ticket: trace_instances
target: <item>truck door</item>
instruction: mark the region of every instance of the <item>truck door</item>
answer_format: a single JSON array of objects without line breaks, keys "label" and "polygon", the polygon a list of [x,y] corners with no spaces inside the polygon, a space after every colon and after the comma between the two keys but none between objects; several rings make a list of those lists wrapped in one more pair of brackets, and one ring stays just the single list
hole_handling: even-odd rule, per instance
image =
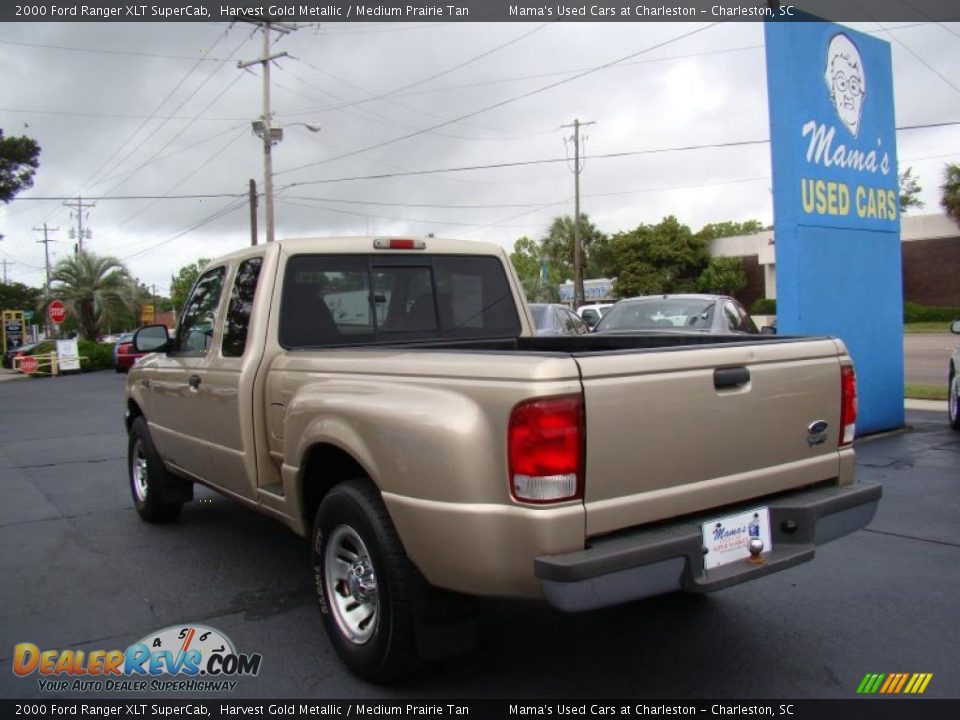
[{"label": "truck door", "polygon": [[[252,313],[264,260],[263,256],[253,256],[240,261],[233,276],[226,304],[222,331],[217,352],[212,353],[204,382],[212,400],[209,409],[211,421],[205,428],[217,485],[228,491],[247,498],[256,497],[257,471],[254,432],[255,415],[253,382],[262,354],[252,341],[248,342]],[[267,313],[258,316],[260,322],[266,322]],[[245,454],[244,447],[251,449]]]},{"label": "truck door", "polygon": [[154,441],[163,456],[178,467],[199,478],[208,479],[212,477],[212,459],[209,447],[209,428],[218,422],[218,400],[211,394],[207,380],[211,351],[218,339],[218,315],[227,268],[223,265],[208,270],[198,279],[183,310],[178,327],[174,350],[161,358],[150,375],[151,415],[151,430]]}]

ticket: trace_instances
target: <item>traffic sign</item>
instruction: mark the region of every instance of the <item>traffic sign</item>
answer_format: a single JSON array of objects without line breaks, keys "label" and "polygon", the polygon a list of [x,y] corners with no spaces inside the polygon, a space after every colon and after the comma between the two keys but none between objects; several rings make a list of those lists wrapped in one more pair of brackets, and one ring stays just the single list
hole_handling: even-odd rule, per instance
[{"label": "traffic sign", "polygon": [[34,357],[29,355],[25,355],[20,358],[19,367],[22,372],[29,374],[35,373],[38,368],[38,360]]},{"label": "traffic sign", "polygon": [[24,318],[27,323],[32,323],[34,316],[34,310],[24,310]]},{"label": "traffic sign", "polygon": [[62,301],[58,300],[54,300],[48,305],[47,313],[50,320],[55,324],[59,325],[66,319],[66,309]]}]

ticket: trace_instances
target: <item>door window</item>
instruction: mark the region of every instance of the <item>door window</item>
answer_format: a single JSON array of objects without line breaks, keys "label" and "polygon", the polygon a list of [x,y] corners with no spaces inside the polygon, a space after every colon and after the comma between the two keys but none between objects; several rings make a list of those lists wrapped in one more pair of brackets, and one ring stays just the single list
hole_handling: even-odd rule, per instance
[{"label": "door window", "polygon": [[244,354],[253,304],[263,260],[263,257],[254,257],[243,261],[238,268],[228,304],[222,344],[222,354],[226,357],[240,357]]},{"label": "door window", "polygon": [[182,312],[177,335],[177,347],[182,354],[203,355],[208,352],[212,342],[218,308],[226,270],[223,265],[209,271],[199,278]]}]

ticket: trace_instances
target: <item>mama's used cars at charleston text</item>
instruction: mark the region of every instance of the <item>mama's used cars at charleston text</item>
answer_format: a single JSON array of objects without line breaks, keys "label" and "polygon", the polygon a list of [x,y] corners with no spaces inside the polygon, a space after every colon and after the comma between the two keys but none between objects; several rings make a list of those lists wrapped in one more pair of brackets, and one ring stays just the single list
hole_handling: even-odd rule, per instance
[{"label": "mama's used cars at charleston text", "polygon": [[881,494],[880,486],[853,483],[856,392],[854,372],[843,342],[830,338],[661,333],[538,338],[519,283],[503,249],[489,244],[437,239],[328,238],[282,241],[240,251],[208,264],[191,293],[172,341],[162,326],[143,327],[134,338],[137,351],[155,351],[132,367],[125,389],[130,484],[137,510],[147,522],[173,521],[198,481],[278,519],[311,541],[322,622],[339,656],[356,674],[379,682],[405,673],[421,658],[469,648],[475,595],[538,598],[566,611],[588,610],[680,589],[708,593],[810,560],[817,546],[869,523]]}]

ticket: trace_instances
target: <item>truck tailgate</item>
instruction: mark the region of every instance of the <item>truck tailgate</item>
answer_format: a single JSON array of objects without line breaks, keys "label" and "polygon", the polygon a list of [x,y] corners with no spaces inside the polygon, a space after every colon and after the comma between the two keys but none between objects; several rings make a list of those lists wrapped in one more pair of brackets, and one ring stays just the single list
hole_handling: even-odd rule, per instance
[{"label": "truck tailgate", "polygon": [[[586,441],[585,507],[587,536],[596,536],[625,528],[721,506],[837,477],[839,473],[838,437],[840,420],[840,361],[847,356],[841,342],[828,339],[807,340],[608,354],[583,353],[575,356],[581,370],[585,397]],[[827,422],[826,430],[810,427],[819,421]]]}]

